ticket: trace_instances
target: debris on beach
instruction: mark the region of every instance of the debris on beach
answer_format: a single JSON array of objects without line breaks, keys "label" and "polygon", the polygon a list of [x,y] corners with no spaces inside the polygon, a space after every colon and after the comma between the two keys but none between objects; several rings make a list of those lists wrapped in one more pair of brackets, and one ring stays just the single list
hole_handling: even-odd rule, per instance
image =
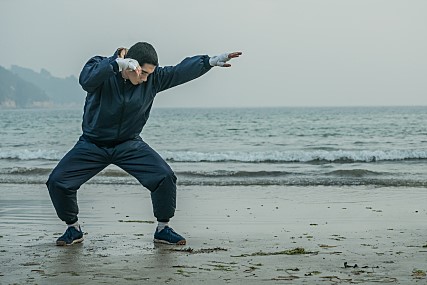
[{"label": "debris on beach", "polygon": [[350,282],[353,280],[351,279],[343,279],[338,277],[338,276],[333,275],[331,276],[320,276],[320,278],[322,278],[326,280],[327,279],[328,281],[336,283],[341,282]]},{"label": "debris on beach", "polygon": [[319,271],[310,271],[312,272],[305,273],[304,276],[312,276],[321,274],[321,272]]},{"label": "debris on beach", "polygon": [[311,254],[318,254],[318,252],[314,252],[305,250],[304,248],[298,247],[297,248],[286,250],[274,252],[267,252],[259,251],[254,253],[248,254],[244,254],[236,256],[231,256],[234,257],[243,257],[258,256],[262,256],[281,255],[292,255]]},{"label": "debris on beach", "polygon": [[210,253],[220,251],[227,251],[227,249],[219,247],[211,248],[203,248],[196,250],[190,247],[186,247],[188,248],[177,249],[173,248],[169,249],[169,251],[180,252],[184,252],[193,254],[206,253]]},{"label": "debris on beach", "polygon": [[336,245],[332,245],[320,244],[319,247],[324,248],[333,248],[338,246]]},{"label": "debris on beach", "polygon": [[156,223],[154,221],[142,220],[118,220],[118,222],[133,223],[145,223],[152,224]]},{"label": "debris on beach", "polygon": [[226,265],[222,264],[208,264],[213,267],[213,270],[224,271],[234,271],[233,266]]},{"label": "debris on beach", "polygon": [[344,268],[356,268],[359,266],[357,264],[351,265],[348,264],[348,262],[344,262]]},{"label": "debris on beach", "polygon": [[292,281],[292,280],[300,278],[300,277],[294,275],[291,275],[287,276],[278,276],[270,279],[270,280],[277,281]]},{"label": "debris on beach", "polygon": [[425,271],[417,269],[415,269],[412,271],[412,275],[413,277],[418,279],[426,277],[426,275],[427,275]]}]

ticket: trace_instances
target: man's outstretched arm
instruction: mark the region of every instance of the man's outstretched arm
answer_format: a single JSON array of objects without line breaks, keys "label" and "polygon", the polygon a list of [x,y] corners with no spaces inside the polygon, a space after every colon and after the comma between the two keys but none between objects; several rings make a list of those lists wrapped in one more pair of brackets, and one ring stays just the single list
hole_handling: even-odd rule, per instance
[{"label": "man's outstretched arm", "polygon": [[156,76],[156,80],[157,92],[159,92],[195,79],[209,71],[213,66],[228,67],[232,65],[226,62],[240,56],[243,52],[235,52],[231,53],[225,53],[218,56],[209,57],[207,55],[190,57],[185,59],[180,63],[174,66],[169,66],[156,68],[155,74]]}]

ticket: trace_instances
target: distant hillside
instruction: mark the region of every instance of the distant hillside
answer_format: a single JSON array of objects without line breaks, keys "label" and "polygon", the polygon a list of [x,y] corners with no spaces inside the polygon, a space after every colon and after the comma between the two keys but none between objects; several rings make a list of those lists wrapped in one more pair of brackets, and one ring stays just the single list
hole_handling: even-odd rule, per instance
[{"label": "distant hillside", "polygon": [[29,82],[24,80],[6,69],[0,66],[0,107],[5,108],[18,108],[41,107],[51,106],[52,102],[48,95],[43,89]]},{"label": "distant hillside", "polygon": [[80,106],[83,104],[84,100],[86,94],[78,83],[78,79],[74,76],[70,76],[65,78],[60,78],[52,76],[47,70],[43,69],[38,73],[30,69],[12,65],[10,71],[23,79],[35,85],[44,90],[55,106],[63,106],[76,105]]}]

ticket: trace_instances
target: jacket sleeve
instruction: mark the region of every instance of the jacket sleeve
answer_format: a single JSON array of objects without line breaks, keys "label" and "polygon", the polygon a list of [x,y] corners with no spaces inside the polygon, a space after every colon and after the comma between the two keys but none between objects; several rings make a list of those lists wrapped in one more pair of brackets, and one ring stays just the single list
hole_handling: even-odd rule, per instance
[{"label": "jacket sleeve", "polygon": [[116,54],[111,57],[106,57],[96,56],[91,58],[84,66],[80,74],[79,78],[79,82],[83,89],[89,93],[93,93],[97,88],[101,86],[103,82],[118,72],[118,66],[116,60],[117,56]]},{"label": "jacket sleeve", "polygon": [[197,55],[199,56],[188,57],[178,64],[174,66],[157,67],[155,71],[155,80],[156,92],[160,92],[173,87],[187,82],[197,78],[201,76],[207,72],[212,68],[209,63],[209,56],[205,55]]}]

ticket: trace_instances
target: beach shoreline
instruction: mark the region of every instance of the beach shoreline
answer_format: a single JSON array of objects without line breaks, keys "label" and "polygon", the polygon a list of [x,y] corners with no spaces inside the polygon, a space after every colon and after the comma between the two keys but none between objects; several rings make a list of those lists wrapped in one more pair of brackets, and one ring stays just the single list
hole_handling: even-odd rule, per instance
[{"label": "beach shoreline", "polygon": [[65,247],[55,247],[55,240],[64,230],[64,225],[57,218],[44,184],[0,184],[0,213],[2,220],[0,227],[0,276],[1,284],[195,284],[311,284],[360,283],[365,284],[392,283],[405,284],[426,281],[427,233],[425,226],[427,189],[421,188],[350,186],[346,187],[228,186],[179,186],[177,212],[171,223],[172,227],[187,238],[187,246],[154,245],[152,241],[155,224],[148,190],[136,185],[96,184],[83,185],[79,192],[80,219],[86,240],[81,244]]}]

